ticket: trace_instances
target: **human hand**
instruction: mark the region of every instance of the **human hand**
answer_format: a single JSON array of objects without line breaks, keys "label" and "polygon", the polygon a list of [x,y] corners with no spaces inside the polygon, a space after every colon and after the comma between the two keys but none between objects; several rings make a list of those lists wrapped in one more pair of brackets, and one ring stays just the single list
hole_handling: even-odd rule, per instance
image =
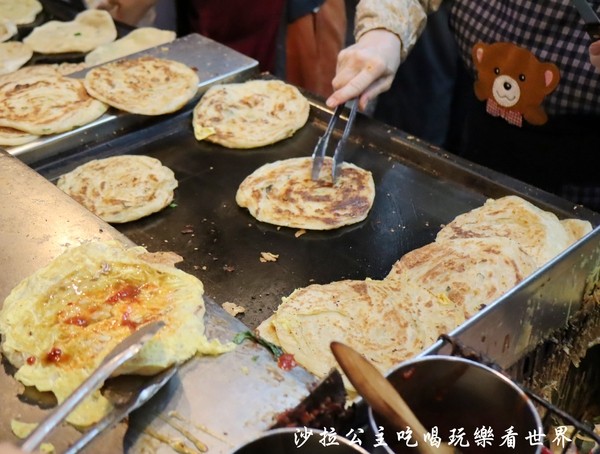
[{"label": "human hand", "polygon": [[600,73],[600,41],[594,41],[589,47],[589,52],[590,60],[592,64],[596,69],[597,72]]},{"label": "human hand", "polygon": [[136,26],[150,9],[155,5],[157,0],[96,0],[91,6],[98,9],[103,9],[109,12],[114,19],[129,25]]},{"label": "human hand", "polygon": [[369,101],[390,88],[395,74],[400,64],[400,55],[401,45],[399,37],[395,34],[383,29],[375,29],[366,33],[353,45],[341,51],[338,56],[336,74],[332,82],[334,93],[325,101],[329,107],[335,107],[355,97],[359,97],[359,109],[364,111]]}]

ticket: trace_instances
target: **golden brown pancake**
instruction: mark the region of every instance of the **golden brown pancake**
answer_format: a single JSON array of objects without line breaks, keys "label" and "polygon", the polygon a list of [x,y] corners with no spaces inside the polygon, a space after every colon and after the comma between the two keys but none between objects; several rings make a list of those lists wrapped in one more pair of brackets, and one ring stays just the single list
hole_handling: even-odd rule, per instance
[{"label": "golden brown pancake", "polygon": [[254,80],[241,83],[215,85],[205,93],[194,110],[192,122],[196,138],[216,143],[229,148],[243,149],[259,147],[275,143],[291,136],[306,123],[309,113],[309,102],[296,87],[277,80]]},{"label": "golden brown pancake", "polygon": [[56,75],[33,75],[18,79],[8,74],[5,79],[0,79],[0,126],[9,127],[36,135],[45,135],[67,131],[86,124],[100,117],[108,109],[107,105],[89,96],[80,80]]},{"label": "golden brown pancake", "polygon": [[497,199],[489,199],[480,207],[458,216],[438,233],[436,241],[452,238],[471,237],[488,237],[497,236],[510,238],[518,243],[523,250],[533,257],[536,262],[537,266],[542,266],[567,248],[573,241],[573,233],[566,230],[555,214],[541,209],[527,201],[517,196],[507,196]]},{"label": "golden brown pancake", "polygon": [[139,219],[161,210],[170,204],[173,199],[174,191],[178,184],[174,174],[170,169],[162,165],[159,160],[148,156],[138,155],[121,155],[112,157],[90,161],[59,177],[57,186],[103,220],[110,223],[123,223]]},{"label": "golden brown pancake", "polygon": [[430,243],[407,253],[394,264],[386,279],[396,280],[401,287],[407,283],[418,286],[430,292],[438,298],[463,309],[467,318],[473,315],[486,305],[494,301],[537,269],[535,261],[519,247],[517,243],[508,238],[498,237],[488,238],[459,238]]},{"label": "golden brown pancake", "polygon": [[177,61],[147,56],[138,58],[118,60],[92,68],[86,75],[84,83],[89,94],[111,106],[127,112],[145,115],[159,115],[173,112],[181,108],[197,94],[199,80],[195,71],[186,65]]},{"label": "golden brown pancake", "polygon": [[[328,230],[359,222],[365,219],[373,204],[375,193],[375,186],[371,173],[350,163],[342,163],[341,170],[335,184],[331,183],[331,178],[321,178],[315,181],[311,180],[311,169],[312,161],[310,157],[285,159],[264,165],[245,178],[238,188],[236,200],[239,206],[247,208],[252,216],[261,221],[276,225],[303,229]],[[322,174],[331,175],[332,158],[327,157],[323,165]]]}]

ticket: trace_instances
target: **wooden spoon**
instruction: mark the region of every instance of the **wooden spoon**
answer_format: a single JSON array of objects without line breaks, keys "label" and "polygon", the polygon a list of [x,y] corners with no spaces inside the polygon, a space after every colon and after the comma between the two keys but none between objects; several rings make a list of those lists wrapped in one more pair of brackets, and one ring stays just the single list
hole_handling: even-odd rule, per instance
[{"label": "wooden spoon", "polygon": [[[422,440],[427,431],[412,411],[390,382],[380,373],[370,361],[350,347],[342,343],[334,341],[329,345],[337,361],[352,384],[369,405],[378,413],[383,416],[398,430],[404,430],[408,426],[413,432],[417,440]],[[434,447],[427,443],[419,442],[416,449],[423,454],[452,454],[456,451],[446,444],[442,443],[439,448]]]}]

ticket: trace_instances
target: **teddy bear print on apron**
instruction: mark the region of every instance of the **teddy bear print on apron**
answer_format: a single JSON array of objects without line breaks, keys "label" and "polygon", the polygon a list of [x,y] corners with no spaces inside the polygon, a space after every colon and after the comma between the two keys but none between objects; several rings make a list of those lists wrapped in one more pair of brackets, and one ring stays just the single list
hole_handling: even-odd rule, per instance
[{"label": "teddy bear print on apron", "polygon": [[[589,56],[580,49],[589,47],[590,39],[585,31],[577,10],[570,0],[488,0],[484,2],[468,0],[454,0],[451,7],[450,24],[456,38],[462,58],[474,77],[474,91],[478,100],[485,103],[486,112],[516,126],[527,124],[535,126],[546,124],[549,117],[577,114],[600,114],[600,78],[589,60]],[[592,8],[600,11],[600,0],[588,0]],[[547,44],[557,39],[565,44],[560,49]]]},{"label": "teddy bear print on apron", "polygon": [[477,75],[474,87],[476,97],[481,101],[486,102],[486,112],[492,115],[501,117],[511,124],[521,127],[524,120],[533,125],[541,125],[547,123],[548,117],[542,105],[543,99],[557,87],[560,77],[559,69],[555,64],[542,62],[530,51],[508,42],[501,42],[490,44],[479,42],[473,47],[472,56]]}]

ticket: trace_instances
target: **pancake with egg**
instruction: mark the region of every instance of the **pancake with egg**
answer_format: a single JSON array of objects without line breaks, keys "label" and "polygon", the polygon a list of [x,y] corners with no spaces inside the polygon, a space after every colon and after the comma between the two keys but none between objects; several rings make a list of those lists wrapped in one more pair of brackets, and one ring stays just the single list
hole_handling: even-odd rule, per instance
[{"label": "pancake with egg", "polygon": [[141,155],[121,155],[107,158],[92,160],[59,177],[57,181],[57,186],[70,196],[106,222],[113,223],[123,223],[139,219],[161,210],[170,204],[174,196],[174,191],[178,183],[172,170],[162,164],[158,159]]},{"label": "pancake with egg", "polygon": [[194,109],[192,122],[196,139],[209,141],[229,148],[244,149],[259,147],[275,143],[291,136],[305,124],[309,115],[309,102],[295,86],[276,80],[254,80],[241,83],[216,85],[208,89]]},{"label": "pancake with egg", "polygon": [[468,318],[512,288],[537,269],[535,261],[519,247],[517,243],[508,238],[498,237],[488,238],[460,238],[434,242],[406,253],[394,265],[385,280],[394,280],[401,286],[408,284],[416,285],[430,292],[440,299],[464,309],[464,317]]},{"label": "pancake with egg", "polygon": [[36,52],[43,54],[55,54],[71,52],[88,52],[103,44],[114,41],[118,35],[113,19],[107,11],[93,9],[80,12],[72,21],[62,21],[52,20],[34,28],[30,34],[24,38],[23,42],[27,44]]},{"label": "pancake with egg", "polygon": [[86,124],[100,117],[108,109],[107,105],[89,96],[80,80],[53,74],[42,74],[23,77],[19,79],[9,74],[0,79],[0,126],[9,127],[36,135],[45,135],[67,131]]},{"label": "pancake with egg", "polygon": [[[360,168],[350,163],[342,163],[339,176],[334,185],[329,178],[311,179],[312,160],[309,156],[278,161],[264,165],[243,180],[236,193],[236,201],[239,206],[247,208],[252,216],[260,221],[276,225],[302,229],[321,230],[329,230],[360,222],[366,218],[373,204],[375,196],[375,187],[371,172]],[[324,162],[322,172],[331,176],[332,159],[327,157]]]},{"label": "pancake with egg", "polygon": [[508,196],[497,199],[488,199],[483,206],[460,215],[440,230],[436,237],[437,241],[453,238],[468,237],[488,237],[497,236],[510,238],[514,241],[527,253],[534,258],[538,267],[543,265],[563,251],[575,241],[574,236],[581,234],[589,228],[591,231],[591,225],[585,221],[578,222],[579,228],[568,231],[555,214],[541,209],[529,202],[517,196]]},{"label": "pancake with egg", "polygon": [[[126,248],[116,241],[106,242],[92,242],[71,248],[16,286],[5,300],[0,315],[1,350],[10,363],[18,369],[14,377],[27,386],[33,386],[42,391],[51,391],[60,403],[98,367],[103,358],[122,340],[142,325],[161,319],[166,324],[142,349],[137,355],[118,369],[115,374],[154,374],[174,364],[182,363],[197,353],[217,354],[231,348],[215,341],[209,342],[204,335],[203,283],[193,276],[171,266],[146,261],[142,257],[147,251],[142,247]],[[98,391],[83,401],[69,417],[68,421],[78,426],[86,426],[100,419],[110,410],[110,403]]]},{"label": "pancake with egg", "polygon": [[86,75],[84,81],[86,89],[90,95],[102,101],[111,106],[126,112],[145,115],[160,115],[173,112],[181,108],[197,94],[199,80],[196,71],[184,64],[176,61],[148,56],[138,58],[118,60],[92,68]]},{"label": "pancake with egg", "polygon": [[[293,354],[296,361],[318,377],[324,377],[336,363],[329,346],[332,341],[342,342],[361,352],[383,373],[388,372],[393,366],[416,355],[435,342],[439,334],[447,332],[461,324],[465,320],[462,308],[438,299],[428,291],[409,284],[401,286],[394,280],[379,281],[367,279],[338,281],[323,285],[315,284],[295,290],[290,296],[284,297],[277,311],[258,326],[258,333],[265,339],[282,347],[285,352]],[[346,386],[351,390],[351,386],[346,380]]]}]

